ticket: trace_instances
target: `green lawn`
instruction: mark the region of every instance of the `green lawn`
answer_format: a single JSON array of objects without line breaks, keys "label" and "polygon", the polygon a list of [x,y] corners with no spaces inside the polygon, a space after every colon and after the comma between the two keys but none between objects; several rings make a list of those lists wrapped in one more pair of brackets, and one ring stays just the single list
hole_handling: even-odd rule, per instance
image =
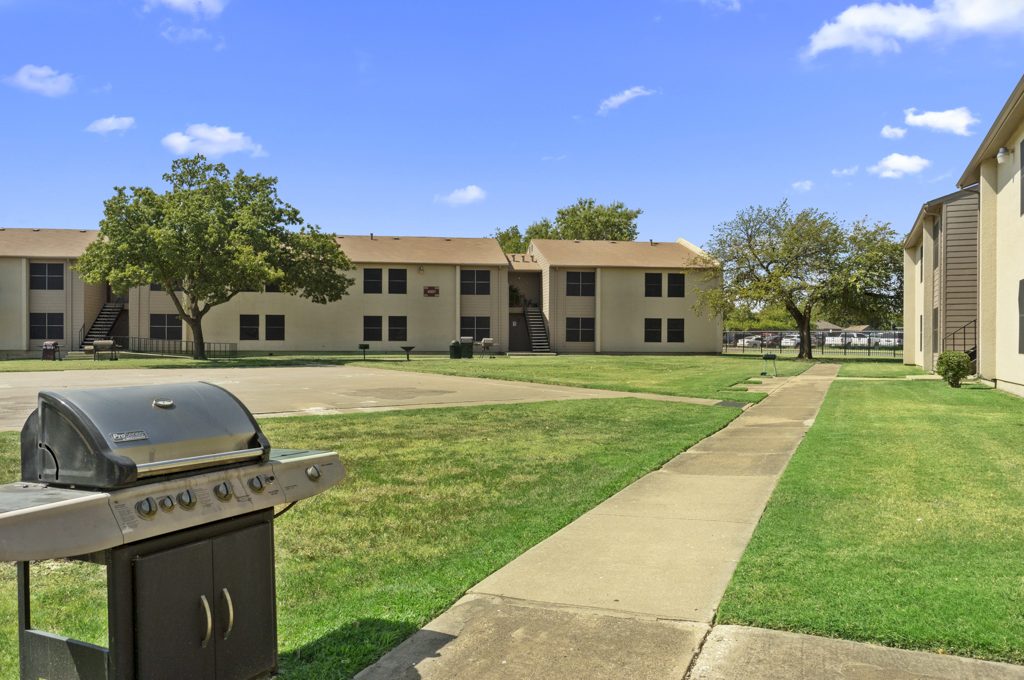
[{"label": "green lawn", "polygon": [[[750,402],[759,401],[764,395],[760,393],[749,393],[736,385],[759,375],[764,365],[760,357],[747,356],[691,355],[665,356],[564,355],[555,357],[502,357],[455,361],[440,357],[413,357],[412,361],[382,362],[370,364],[374,367],[451,375],[533,382],[634,392],[643,392]],[[779,376],[789,376],[802,373],[810,363],[785,360],[778,362]]]},{"label": "green lawn", "polygon": [[[285,679],[349,678],[447,607],[475,583],[618,490],[726,424],[739,413],[739,409],[625,399],[559,402],[265,420],[262,424],[274,445],[339,450],[350,476],[342,486],[301,504],[277,521],[278,629]],[[39,565],[51,578],[37,580],[36,625],[100,643],[105,640],[101,605],[104,589],[97,570],[85,564],[47,562]],[[0,564],[0,677],[16,678],[16,621],[14,569]],[[1,433],[0,438],[0,479],[16,479],[18,466],[17,433]]]},{"label": "green lawn", "polygon": [[922,368],[912,365],[904,365],[901,360],[893,361],[871,360],[857,360],[853,361],[835,362],[840,364],[839,377],[848,377],[889,378],[904,378],[910,375],[922,375],[926,373]]},{"label": "green lawn", "polygon": [[939,382],[835,382],[814,425],[790,463],[771,500],[723,600],[717,622],[750,625],[1024,664],[1024,401],[1003,393],[974,387],[954,390]]}]

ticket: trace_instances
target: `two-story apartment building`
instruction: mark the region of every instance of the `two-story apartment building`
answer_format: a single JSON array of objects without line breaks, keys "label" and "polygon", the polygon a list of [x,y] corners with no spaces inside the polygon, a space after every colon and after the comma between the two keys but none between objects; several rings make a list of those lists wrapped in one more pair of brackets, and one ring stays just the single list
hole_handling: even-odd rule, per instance
[{"label": "two-story apartment building", "polygon": [[[340,301],[324,305],[271,290],[241,293],[213,310],[203,319],[206,342],[233,344],[240,351],[352,351],[366,343],[374,351],[398,351],[406,345],[427,352],[444,352],[455,338],[492,339],[493,351],[675,353],[718,352],[721,344],[720,320],[700,316],[694,311],[695,289],[718,283],[706,276],[708,262],[701,251],[688,243],[535,241],[527,254],[506,255],[493,238],[396,237],[371,235],[335,237],[339,246],[355,265],[352,288]],[[0,351],[35,351],[44,339],[55,339],[74,350],[90,336],[115,336],[170,343],[191,339],[167,292],[155,285],[133,288],[125,299],[114,298],[105,286],[85,286],[73,271],[73,261],[96,236],[94,231],[6,229],[0,232],[0,315],[6,323],[0,339]],[[42,285],[43,265],[59,264],[66,284],[44,300],[33,286]],[[64,319],[37,316],[61,305]]]}]

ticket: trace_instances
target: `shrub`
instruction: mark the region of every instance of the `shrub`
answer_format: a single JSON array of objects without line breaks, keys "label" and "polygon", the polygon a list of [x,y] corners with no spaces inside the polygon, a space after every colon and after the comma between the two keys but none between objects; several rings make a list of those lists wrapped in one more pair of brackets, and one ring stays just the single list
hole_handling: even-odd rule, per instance
[{"label": "shrub", "polygon": [[966,353],[958,351],[947,351],[940,354],[936,367],[936,372],[942,376],[951,387],[956,388],[961,387],[961,380],[971,374],[971,362],[970,358]]}]

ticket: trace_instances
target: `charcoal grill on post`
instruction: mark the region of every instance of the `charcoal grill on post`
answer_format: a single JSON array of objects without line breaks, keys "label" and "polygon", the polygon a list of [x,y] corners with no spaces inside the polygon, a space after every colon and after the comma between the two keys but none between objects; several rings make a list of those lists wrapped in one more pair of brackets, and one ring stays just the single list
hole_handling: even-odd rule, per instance
[{"label": "charcoal grill on post", "polygon": [[[0,560],[18,562],[20,673],[25,680],[160,680],[164,678],[239,680],[266,677],[276,672],[277,658],[273,528],[274,507],[310,497],[343,480],[344,471],[335,452],[273,449],[246,407],[225,389],[205,383],[40,392],[38,405],[21,430],[22,482],[0,485]],[[29,560],[68,558],[103,564],[107,577],[108,646],[103,648],[31,628]]]}]

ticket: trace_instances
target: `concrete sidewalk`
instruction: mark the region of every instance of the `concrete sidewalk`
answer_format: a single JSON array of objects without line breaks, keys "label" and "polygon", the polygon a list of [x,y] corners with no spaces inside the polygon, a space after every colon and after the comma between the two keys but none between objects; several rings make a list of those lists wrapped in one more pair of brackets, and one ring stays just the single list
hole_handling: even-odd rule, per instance
[{"label": "concrete sidewalk", "polygon": [[385,678],[494,678],[681,679],[686,673],[708,631],[720,600],[782,470],[812,422],[839,367],[819,364],[797,377],[780,380],[771,395],[742,414],[727,427],[630,486],[479,583],[452,608],[356,677],[362,680]]}]

